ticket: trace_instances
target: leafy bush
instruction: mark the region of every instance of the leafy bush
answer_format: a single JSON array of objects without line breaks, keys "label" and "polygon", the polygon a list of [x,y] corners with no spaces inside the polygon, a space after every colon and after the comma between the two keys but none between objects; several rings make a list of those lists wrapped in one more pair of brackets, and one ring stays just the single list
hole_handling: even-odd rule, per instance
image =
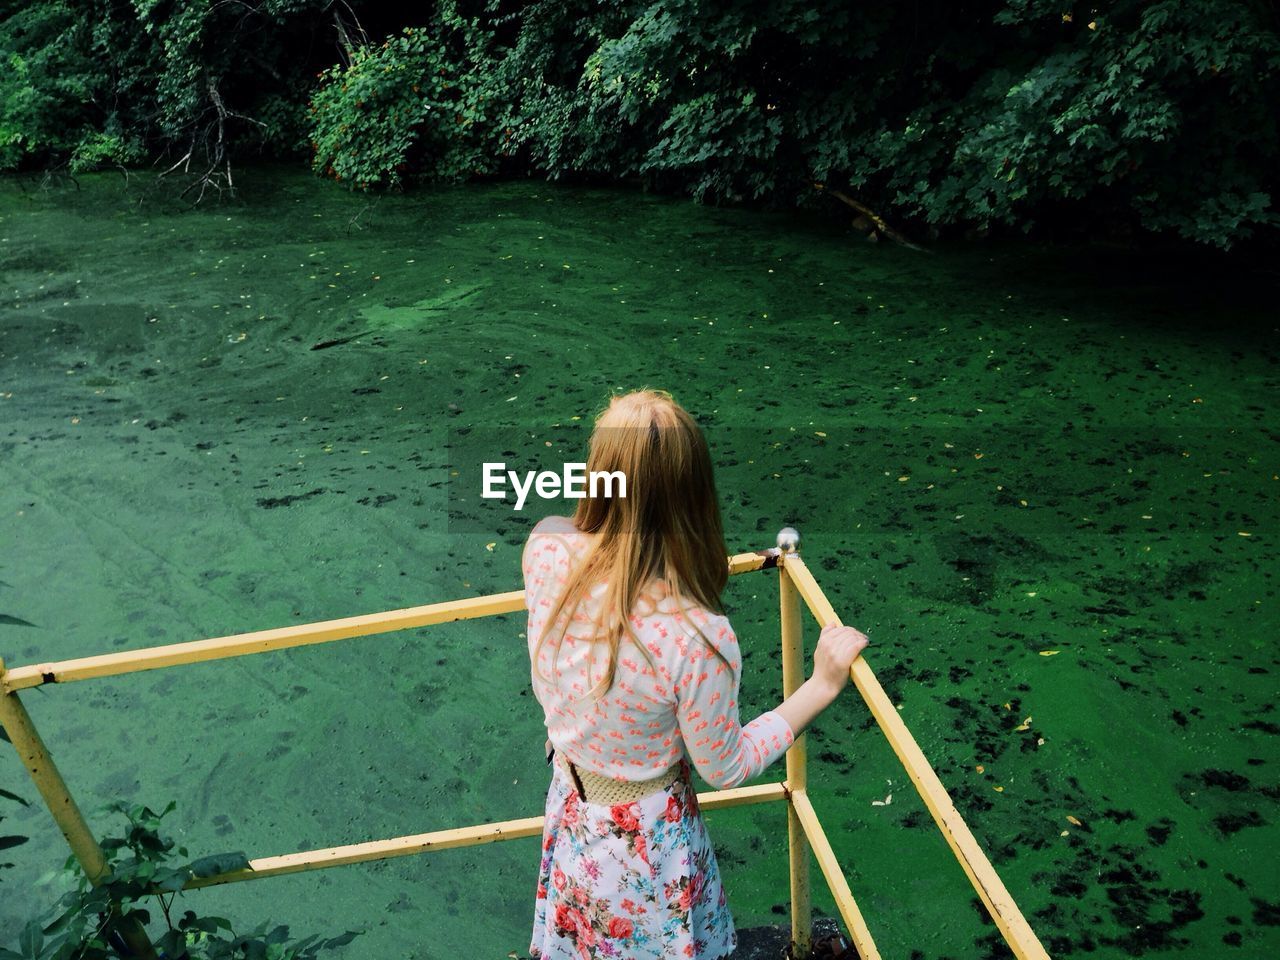
[{"label": "leafy bush", "polygon": [[141,905],[153,899],[159,902],[166,930],[154,943],[165,960],[313,960],[321,950],[343,947],[359,934],[351,932],[325,940],[314,935],[292,941],[287,926],[263,924],[249,932],[237,933],[229,920],[221,917],[202,917],[188,909],[175,921],[170,907],[189,878],[208,876],[248,866],[243,853],[222,854],[187,862],[188,851],[159,833],[160,822],[176,805],[172,802],[157,814],[148,807],[115,802],[106,809],[124,816],[128,825],[123,835],[105,838],[101,845],[107,857],[108,875],[98,886],[92,886],[74,857],[69,857],[63,868],[75,886],[60,898],[50,921],[30,920],[19,934],[14,950],[0,947],[0,960],[108,960],[130,956],[113,933],[121,919],[135,919],[145,925],[151,920],[151,911]]},{"label": "leafy bush", "polygon": [[88,57],[86,24],[64,2],[29,5],[8,16],[0,26],[0,119],[0,169],[13,169],[28,163],[45,164],[74,154],[88,133],[82,104],[94,98],[97,70]]},{"label": "leafy bush", "polygon": [[155,151],[177,159],[190,150],[194,163],[264,148],[277,155],[290,153],[299,145],[306,100],[319,49],[323,65],[331,61],[333,44],[316,42],[321,34],[332,36],[334,14],[330,0],[262,0],[251,5],[207,2],[171,3],[160,0],[0,0],[0,165],[0,170],[62,166],[78,169],[139,162]]},{"label": "leafy bush", "polygon": [[1073,204],[1098,224],[1123,221],[1224,247],[1251,235],[1252,225],[1277,223],[1270,209],[1280,137],[1275,109],[1280,45],[1258,7],[1212,0],[1107,3],[1077,17],[1044,0],[1007,3],[993,19],[1016,47],[1040,52],[1025,64],[1008,57],[990,65],[965,92],[913,108],[898,124],[884,124],[850,165],[849,178],[856,186],[873,185],[899,209],[931,223],[1015,224],[1029,230],[1039,214]]},{"label": "leafy bush", "polygon": [[490,133],[486,103],[492,67],[483,53],[483,41],[447,2],[429,27],[407,27],[381,44],[359,47],[349,65],[336,65],[318,76],[321,82],[310,103],[313,169],[359,189],[400,185],[409,170],[426,179],[455,180],[494,171],[494,160],[485,152]]}]

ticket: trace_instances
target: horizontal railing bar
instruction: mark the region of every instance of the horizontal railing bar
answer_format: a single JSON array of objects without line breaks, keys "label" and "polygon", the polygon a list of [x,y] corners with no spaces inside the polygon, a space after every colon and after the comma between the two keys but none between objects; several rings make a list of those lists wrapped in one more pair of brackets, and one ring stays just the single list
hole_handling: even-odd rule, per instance
[{"label": "horizontal railing bar", "polygon": [[[119,675],[190,663],[203,662],[420,627],[435,624],[516,612],[524,609],[524,591],[460,599],[402,609],[166,645],[11,668],[0,679],[0,693],[51,683],[63,683]],[[777,557],[767,552],[737,554],[727,558],[731,575],[775,566]]]},{"label": "horizontal railing bar", "polygon": [[776,551],[757,551],[732,555],[728,557],[729,574],[734,575],[766,569],[774,569],[778,563],[778,555]]},{"label": "horizontal railing bar", "polygon": [[513,591],[507,593],[449,601],[390,611],[127,651],[13,668],[3,678],[9,691],[48,683],[62,683],[123,674],[177,665],[222,659],[448,622],[514,612],[524,609],[524,591]]},{"label": "horizontal railing bar", "polygon": [[[545,818],[539,816],[443,830],[420,834],[250,860],[249,868],[188,881],[184,890],[391,858],[437,850],[469,846],[541,835]],[[710,810],[787,799],[787,790],[781,782],[698,793],[697,798],[701,809]]]},{"label": "horizontal railing bar", "polygon": [[811,848],[856,948],[861,960],[880,960],[880,954],[822,827],[806,791],[795,791],[790,794],[790,801],[800,821]]},{"label": "horizontal railing bar", "polygon": [[[851,677],[892,748],[899,758],[946,840],[1018,960],[1050,960],[1048,955],[956,808],[944,787],[864,658],[860,656],[851,667]],[[795,554],[788,554],[780,561],[820,626],[842,623],[801,557]]]}]

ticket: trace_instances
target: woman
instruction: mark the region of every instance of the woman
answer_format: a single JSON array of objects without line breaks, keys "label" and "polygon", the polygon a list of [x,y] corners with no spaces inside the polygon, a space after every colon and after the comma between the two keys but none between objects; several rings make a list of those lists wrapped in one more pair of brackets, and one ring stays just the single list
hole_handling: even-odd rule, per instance
[{"label": "woman", "polygon": [[699,810],[690,770],[716,788],[730,788],[763,772],[838,695],[867,639],[851,627],[824,628],[814,654],[814,674],[779,706],[740,726],[738,708],[741,661],[737,640],[719,600],[729,574],[709,450],[695,420],[663,391],[640,391],[614,398],[595,423],[586,470],[624,473],[626,496],[585,496],[571,518],[549,517],[533,528],[523,555],[533,689],[544,710],[554,770],[547,798],[531,955],[542,960],[600,957],[641,960],[678,957],[713,960],[730,954],[738,942],[712,847]]}]

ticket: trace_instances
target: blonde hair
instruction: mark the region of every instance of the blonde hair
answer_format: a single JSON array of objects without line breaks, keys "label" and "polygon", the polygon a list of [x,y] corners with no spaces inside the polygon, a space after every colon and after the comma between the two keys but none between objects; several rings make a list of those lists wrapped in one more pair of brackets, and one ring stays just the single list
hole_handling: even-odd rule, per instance
[{"label": "blonde hair", "polygon": [[[595,418],[586,471],[621,471],[626,479],[626,497],[596,496],[590,488],[577,505],[572,524],[581,532],[597,534],[594,544],[571,573],[534,648],[534,661],[559,624],[558,639],[562,640],[575,610],[598,582],[606,583],[592,641],[608,647],[608,659],[604,676],[590,691],[597,699],[612,687],[622,637],[629,636],[652,667],[653,658],[635,633],[630,616],[647,583],[655,577],[666,583],[679,615],[684,617],[691,603],[714,613],[723,613],[720,596],[728,577],[725,542],[709,450],[697,422],[666,391],[646,389],[612,397],[606,408]],[[693,630],[723,661],[724,657],[690,618]]]}]

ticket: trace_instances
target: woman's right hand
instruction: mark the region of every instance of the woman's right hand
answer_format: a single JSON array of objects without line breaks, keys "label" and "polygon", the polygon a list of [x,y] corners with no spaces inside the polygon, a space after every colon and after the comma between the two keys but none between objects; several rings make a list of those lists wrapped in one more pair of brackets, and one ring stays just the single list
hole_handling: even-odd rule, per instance
[{"label": "woman's right hand", "polygon": [[852,627],[833,624],[823,627],[814,655],[814,666],[813,677],[829,690],[833,698],[841,692],[850,679],[850,670],[853,662],[867,645],[869,641],[866,635]]}]

